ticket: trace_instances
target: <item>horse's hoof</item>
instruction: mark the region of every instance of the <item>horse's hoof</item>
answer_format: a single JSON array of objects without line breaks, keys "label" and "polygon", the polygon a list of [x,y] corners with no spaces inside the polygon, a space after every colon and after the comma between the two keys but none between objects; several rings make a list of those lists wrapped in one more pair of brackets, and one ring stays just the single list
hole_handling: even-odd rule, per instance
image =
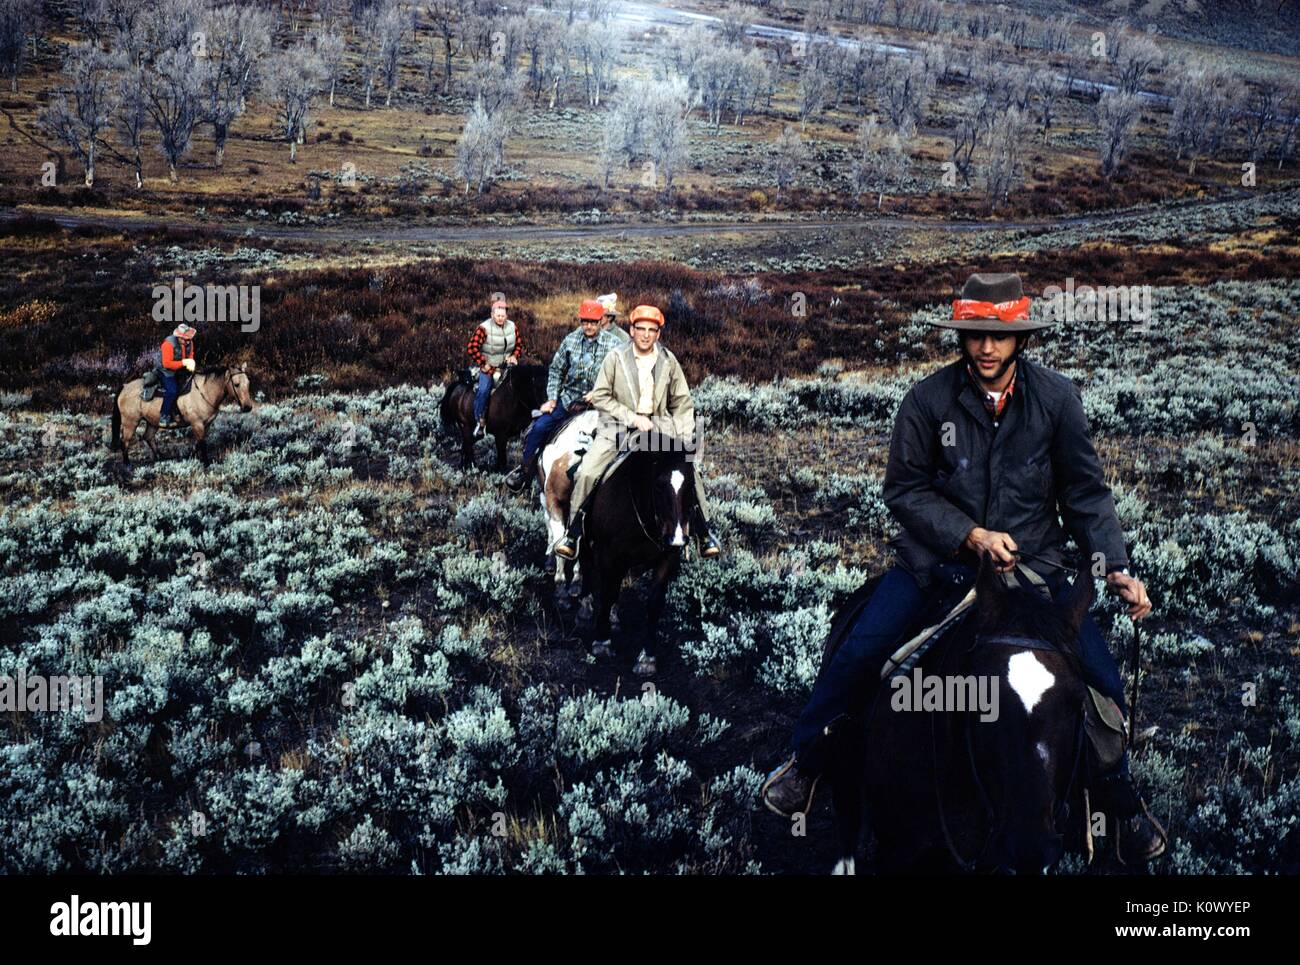
[{"label": "horse's hoof", "polygon": [[576,601],[566,592],[557,590],[554,600],[556,607],[561,610],[567,612],[573,610],[576,605]]},{"label": "horse's hoof", "polygon": [[647,656],[643,651],[634,665],[633,669],[633,673],[638,676],[652,676],[656,674],[657,670],[656,658],[652,656]]},{"label": "horse's hoof", "polygon": [[593,641],[591,651],[593,656],[600,657],[613,657],[612,643],[609,639],[603,641]]}]

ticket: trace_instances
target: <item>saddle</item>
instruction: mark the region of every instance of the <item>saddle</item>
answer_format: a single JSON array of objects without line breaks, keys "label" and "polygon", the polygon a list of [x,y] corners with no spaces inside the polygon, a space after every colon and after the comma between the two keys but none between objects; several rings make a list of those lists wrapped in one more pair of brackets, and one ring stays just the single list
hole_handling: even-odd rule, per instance
[{"label": "saddle", "polygon": [[[163,374],[158,367],[145,372],[142,378],[141,401],[151,401],[162,388]],[[177,376],[178,388],[177,397],[187,394],[192,386],[192,376],[187,372],[184,377]]]}]

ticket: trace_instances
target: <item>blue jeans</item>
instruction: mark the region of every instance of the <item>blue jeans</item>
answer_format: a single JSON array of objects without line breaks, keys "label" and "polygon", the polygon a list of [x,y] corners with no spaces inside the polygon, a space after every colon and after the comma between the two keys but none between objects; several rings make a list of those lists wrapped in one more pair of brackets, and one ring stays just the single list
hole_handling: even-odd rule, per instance
[{"label": "blue jeans", "polygon": [[473,410],[475,421],[481,421],[484,417],[493,385],[493,376],[479,370],[478,375],[478,380]]},{"label": "blue jeans", "polygon": [[542,440],[550,429],[559,422],[566,418],[567,414],[563,404],[557,401],[555,408],[549,413],[544,413],[535,420],[525,439],[522,457],[523,464],[529,464],[535,457]]},{"label": "blue jeans", "polygon": [[[823,769],[824,742],[817,741],[826,726],[842,715],[856,711],[879,683],[879,670],[901,640],[902,634],[920,617],[931,597],[906,570],[896,566],[887,571],[851,630],[816,685],[795,726],[791,744],[802,762],[814,773]],[[1123,709],[1123,686],[1119,670],[1094,620],[1088,614],[1079,629],[1080,664],[1085,682],[1112,699]],[[1058,602],[1070,593],[1070,585],[1062,573],[1045,580]],[[1127,773],[1127,754],[1119,769]]]},{"label": "blue jeans", "polygon": [[160,419],[168,421],[176,412],[176,403],[179,387],[176,376],[164,371],[162,375],[163,391],[163,401]]}]

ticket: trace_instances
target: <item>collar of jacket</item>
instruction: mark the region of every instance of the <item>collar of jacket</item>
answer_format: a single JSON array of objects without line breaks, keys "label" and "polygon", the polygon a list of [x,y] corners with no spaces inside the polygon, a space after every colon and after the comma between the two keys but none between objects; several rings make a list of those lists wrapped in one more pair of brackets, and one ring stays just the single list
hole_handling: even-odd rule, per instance
[{"label": "collar of jacket", "polygon": [[1032,364],[1022,357],[1017,358],[1014,378],[1014,389],[996,429],[983,401],[986,394],[969,371],[965,355],[952,364],[957,376],[957,400],[978,423],[993,435],[993,444],[995,448],[1020,419],[1020,413],[1024,405],[1024,394],[1027,371],[1032,370]]}]

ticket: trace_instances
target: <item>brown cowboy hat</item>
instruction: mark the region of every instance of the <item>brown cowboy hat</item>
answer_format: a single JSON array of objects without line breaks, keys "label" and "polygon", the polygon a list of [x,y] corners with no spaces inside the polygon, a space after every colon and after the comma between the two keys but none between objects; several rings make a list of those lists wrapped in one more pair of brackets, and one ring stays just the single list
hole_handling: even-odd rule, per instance
[{"label": "brown cowboy hat", "polygon": [[975,273],[968,278],[958,299],[954,301],[952,318],[935,320],[931,324],[942,327],[963,330],[994,332],[1000,334],[1022,333],[1050,327],[1051,321],[1030,319],[1030,299],[1024,294],[1020,277],[1013,273]]}]

